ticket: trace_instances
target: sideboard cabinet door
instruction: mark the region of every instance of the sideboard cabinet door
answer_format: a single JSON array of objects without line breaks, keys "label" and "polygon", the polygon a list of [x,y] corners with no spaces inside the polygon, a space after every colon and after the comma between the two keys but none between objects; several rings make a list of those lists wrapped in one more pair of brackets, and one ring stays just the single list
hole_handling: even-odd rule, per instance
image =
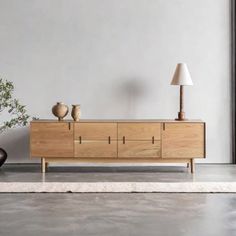
[{"label": "sideboard cabinet door", "polygon": [[31,156],[48,157],[73,157],[73,125],[69,123],[65,122],[52,123],[38,122],[31,122]]},{"label": "sideboard cabinet door", "polygon": [[180,124],[172,123],[163,123],[162,140],[162,157],[165,158],[201,158],[205,157],[205,140],[204,142],[205,134],[205,130],[204,123],[178,123]]}]

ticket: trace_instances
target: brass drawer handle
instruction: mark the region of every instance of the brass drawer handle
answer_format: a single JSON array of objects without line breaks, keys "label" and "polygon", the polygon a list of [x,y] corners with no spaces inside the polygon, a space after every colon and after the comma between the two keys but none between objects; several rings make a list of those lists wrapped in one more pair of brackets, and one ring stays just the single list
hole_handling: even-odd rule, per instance
[{"label": "brass drawer handle", "polygon": [[108,140],[108,144],[111,144],[111,137],[109,135]]},{"label": "brass drawer handle", "polygon": [[154,135],[152,138],[152,144],[154,144]]},{"label": "brass drawer handle", "polygon": [[123,144],[125,144],[125,136],[123,136]]}]

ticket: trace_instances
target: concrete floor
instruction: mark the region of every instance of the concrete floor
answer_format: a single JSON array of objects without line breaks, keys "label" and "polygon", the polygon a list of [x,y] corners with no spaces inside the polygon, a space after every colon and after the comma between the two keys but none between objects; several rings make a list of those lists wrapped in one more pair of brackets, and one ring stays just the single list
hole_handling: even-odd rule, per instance
[{"label": "concrete floor", "polygon": [[120,235],[131,236],[176,236],[231,236],[236,235],[236,195],[232,194],[164,194],[148,193],[137,194],[0,194],[0,236],[40,236],[45,235],[50,236],[71,235],[92,236],[96,235],[101,236],[116,236]]},{"label": "concrete floor", "polygon": [[0,170],[0,182],[123,182],[177,182],[236,182],[236,165],[221,165],[217,164],[213,165],[201,164],[196,165],[196,170],[195,174],[191,174],[186,167],[180,166],[113,166],[108,167],[100,166],[91,167],[93,166],[67,167],[49,167],[47,174],[42,174],[40,171],[40,165],[21,165],[5,164]]},{"label": "concrete floor", "polygon": [[[55,236],[66,235],[97,236],[116,236],[120,235],[133,236],[158,236],[196,236],[236,236],[236,194],[210,194],[142,193],[93,193],[71,194],[51,193],[31,194],[19,193],[17,194],[0,194],[0,236],[36,236],[40,235]],[[154,166],[140,167],[51,167],[48,173],[41,174],[39,165],[5,165],[0,170],[0,182],[6,182],[43,182],[55,181],[59,182],[94,181],[151,181],[168,182],[225,181],[234,182],[236,178],[236,165],[197,165],[195,175],[190,174],[185,167],[158,167]]]}]

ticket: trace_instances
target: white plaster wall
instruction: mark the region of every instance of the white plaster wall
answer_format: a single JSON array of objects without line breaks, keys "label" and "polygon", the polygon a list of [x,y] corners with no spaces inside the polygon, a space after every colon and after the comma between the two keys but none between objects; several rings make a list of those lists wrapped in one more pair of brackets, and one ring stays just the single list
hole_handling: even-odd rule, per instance
[{"label": "white plaster wall", "polygon": [[[194,82],[194,86],[186,88],[186,103],[185,108],[188,118],[200,118],[207,122],[207,159],[203,162],[218,163],[227,163],[231,162],[230,149],[230,19],[229,0],[68,0],[0,0],[0,76],[15,83],[15,95],[26,105],[30,115],[42,118],[53,118],[51,111],[52,105],[58,101],[63,101],[68,104],[80,103],[82,110],[82,118],[175,118],[178,110],[178,87],[169,85],[177,62],[187,62]],[[9,153],[9,162],[29,162],[28,128],[14,129],[0,136],[0,143]],[[0,116],[2,122],[5,115]]]}]

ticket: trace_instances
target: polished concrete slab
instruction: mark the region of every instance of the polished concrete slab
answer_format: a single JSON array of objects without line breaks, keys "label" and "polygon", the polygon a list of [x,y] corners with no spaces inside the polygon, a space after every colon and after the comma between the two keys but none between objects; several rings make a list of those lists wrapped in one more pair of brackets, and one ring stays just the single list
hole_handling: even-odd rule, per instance
[{"label": "polished concrete slab", "polygon": [[40,173],[40,165],[5,165],[0,172],[0,192],[8,193],[6,192],[15,193],[26,192],[30,193],[53,192],[59,193],[74,192],[80,193],[109,192],[174,192],[223,193],[236,193],[236,169],[234,165],[198,165],[195,174],[191,174],[186,167],[166,166],[106,166],[94,167],[90,166],[72,167],[51,167],[47,173]]},{"label": "polished concrete slab", "polygon": [[85,236],[119,236],[123,235],[136,236],[177,236],[181,235],[190,236],[231,236],[236,235],[236,194],[159,194],[155,193],[123,194],[118,194],[0,194],[0,236],[43,236],[41,235],[53,236],[67,235],[76,236],[80,235]]},{"label": "polished concrete slab", "polygon": [[40,171],[40,165],[7,164],[0,168],[0,182],[236,182],[236,165],[208,164],[196,164],[196,172],[192,175],[185,166],[94,166],[64,167],[49,167],[48,172],[43,175]]}]

